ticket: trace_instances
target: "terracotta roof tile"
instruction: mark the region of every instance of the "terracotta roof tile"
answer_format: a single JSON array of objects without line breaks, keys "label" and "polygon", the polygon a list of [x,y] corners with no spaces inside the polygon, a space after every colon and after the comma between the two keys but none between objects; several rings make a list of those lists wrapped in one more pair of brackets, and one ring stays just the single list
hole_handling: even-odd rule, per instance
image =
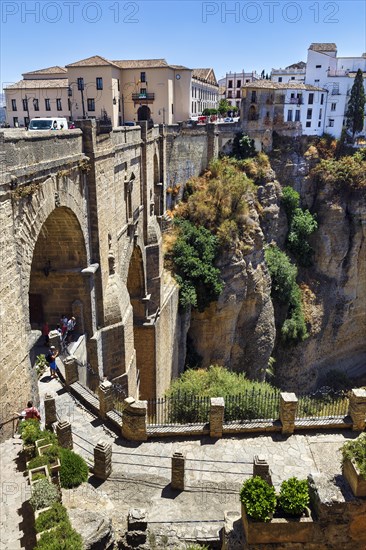
[{"label": "terracotta roof tile", "polygon": [[113,61],[114,64],[123,69],[145,68],[149,68],[168,67],[168,65],[165,59],[147,59],[143,60],[117,60]]},{"label": "terracotta roof tile", "polygon": [[57,66],[47,68],[33,71],[28,71],[30,72],[23,73],[23,76],[33,75],[52,74],[63,73],[67,73],[67,69],[63,67]]},{"label": "terracotta roof tile", "polygon": [[5,87],[4,89],[33,89],[38,90],[36,89],[53,88],[68,88],[68,79],[59,79],[25,79],[18,82]]},{"label": "terracotta roof tile", "polygon": [[315,86],[301,82],[296,82],[296,81],[285,83],[281,83],[268,80],[260,80],[258,81],[244,84],[241,88],[251,88],[274,89],[299,89],[315,91],[323,91],[324,89],[320,87]]},{"label": "terracotta roof tile", "polygon": [[324,52],[337,51],[337,47],[335,43],[312,43],[309,48],[311,50],[315,51]]},{"label": "terracotta roof tile", "polygon": [[208,82],[211,84],[218,86],[217,80],[216,79],[215,74],[212,68],[196,68],[198,69],[193,69],[192,77],[197,79],[200,80]]},{"label": "terracotta roof tile", "polygon": [[66,65],[66,68],[77,67],[83,67],[104,66],[114,66],[118,68],[118,66],[112,61],[110,61],[103,57],[96,55],[97,56],[92,56],[88,58]]}]

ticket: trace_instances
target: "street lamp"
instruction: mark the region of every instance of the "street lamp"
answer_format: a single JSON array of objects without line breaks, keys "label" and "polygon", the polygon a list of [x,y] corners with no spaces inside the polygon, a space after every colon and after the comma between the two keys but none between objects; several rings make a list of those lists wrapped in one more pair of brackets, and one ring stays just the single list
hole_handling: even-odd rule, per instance
[{"label": "street lamp", "polygon": [[27,117],[28,121],[28,125],[29,125],[30,119],[29,105],[28,100],[32,99],[34,110],[35,110],[38,99],[32,96],[28,97],[29,96],[25,95],[26,105]]},{"label": "street lamp", "polygon": [[[84,80],[82,77],[78,77],[80,78],[77,78],[77,85],[78,89],[81,93],[82,106],[83,114],[83,119],[87,118],[86,117],[85,111],[84,94]],[[69,83],[68,90],[68,95],[69,99],[73,95],[72,88],[72,84],[75,84],[75,82],[71,82],[73,83]]]}]

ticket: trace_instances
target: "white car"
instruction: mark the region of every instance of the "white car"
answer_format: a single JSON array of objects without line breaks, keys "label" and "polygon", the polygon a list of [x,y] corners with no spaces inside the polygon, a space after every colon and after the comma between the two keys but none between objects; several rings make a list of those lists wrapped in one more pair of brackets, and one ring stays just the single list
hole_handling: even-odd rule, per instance
[{"label": "white car", "polygon": [[46,117],[42,118],[33,118],[30,122],[29,126],[29,130],[33,131],[46,130],[57,130],[68,129],[68,122],[66,118],[58,117]]}]

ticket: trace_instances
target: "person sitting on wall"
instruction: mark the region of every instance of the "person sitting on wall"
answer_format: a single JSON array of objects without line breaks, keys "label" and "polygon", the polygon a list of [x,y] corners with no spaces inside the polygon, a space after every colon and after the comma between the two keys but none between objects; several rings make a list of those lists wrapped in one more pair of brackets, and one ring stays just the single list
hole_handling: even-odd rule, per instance
[{"label": "person sitting on wall", "polygon": [[16,428],[17,430],[20,421],[22,421],[30,419],[36,419],[39,421],[41,420],[41,416],[38,409],[34,406],[32,401],[28,401],[27,406],[21,413],[16,412],[14,413],[18,415],[18,422]]}]

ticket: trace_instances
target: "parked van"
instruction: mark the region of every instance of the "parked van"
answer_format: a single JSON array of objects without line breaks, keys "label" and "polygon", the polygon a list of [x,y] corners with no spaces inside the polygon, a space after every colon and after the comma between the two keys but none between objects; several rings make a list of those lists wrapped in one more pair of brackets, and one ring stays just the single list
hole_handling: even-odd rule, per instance
[{"label": "parked van", "polygon": [[68,122],[66,118],[46,117],[44,118],[33,118],[30,122],[29,126],[29,130],[57,130],[68,129]]}]

